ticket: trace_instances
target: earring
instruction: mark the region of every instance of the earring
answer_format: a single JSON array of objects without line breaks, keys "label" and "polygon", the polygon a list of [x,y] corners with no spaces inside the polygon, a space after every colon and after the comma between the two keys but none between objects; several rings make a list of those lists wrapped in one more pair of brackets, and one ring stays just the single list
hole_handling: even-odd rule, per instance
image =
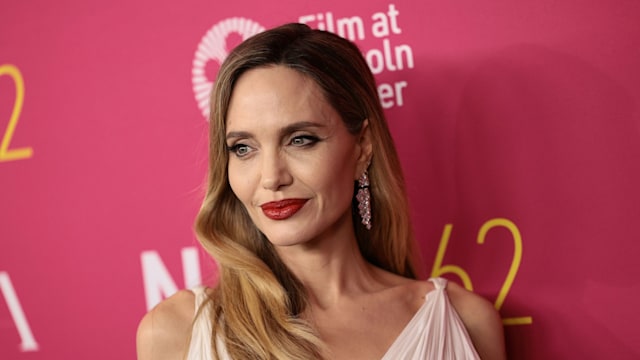
[{"label": "earring", "polygon": [[371,229],[371,197],[369,189],[370,185],[368,176],[368,172],[369,171],[365,170],[358,180],[358,191],[356,197],[358,204],[359,215],[360,215],[362,224],[369,230]]}]

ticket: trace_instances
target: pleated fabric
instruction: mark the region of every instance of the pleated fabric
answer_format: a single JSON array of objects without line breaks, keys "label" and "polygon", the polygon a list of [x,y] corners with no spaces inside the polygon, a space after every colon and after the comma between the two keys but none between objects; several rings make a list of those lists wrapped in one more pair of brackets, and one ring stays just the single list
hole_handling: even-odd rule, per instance
[{"label": "pleated fabric", "polygon": [[[446,290],[447,280],[443,278],[432,278],[428,280],[434,283],[435,289],[426,294],[425,301],[388,350],[381,360],[453,360],[480,359],[460,318],[450,302]],[[194,322],[187,360],[212,360],[212,352],[211,345],[212,329],[210,321],[211,306],[206,306]],[[197,287],[191,290],[195,293],[196,312],[207,298],[204,287]],[[222,360],[232,360],[225,351],[224,344],[218,341],[217,345]]]},{"label": "pleated fabric", "polygon": [[[211,338],[212,340],[211,308],[211,303],[207,306],[203,307],[199,315],[194,320],[189,349],[186,360],[213,360]],[[200,286],[190,290],[195,294],[195,303],[196,315],[201,306],[207,299],[205,287]],[[224,345],[221,341],[217,341],[220,360],[232,360],[226,352]]]},{"label": "pleated fabric", "polygon": [[435,289],[426,294],[425,301],[388,350],[381,360],[443,360],[466,359],[480,359],[472,343],[464,325],[449,300],[446,290],[447,279],[442,278],[432,278],[428,280],[434,283]]}]

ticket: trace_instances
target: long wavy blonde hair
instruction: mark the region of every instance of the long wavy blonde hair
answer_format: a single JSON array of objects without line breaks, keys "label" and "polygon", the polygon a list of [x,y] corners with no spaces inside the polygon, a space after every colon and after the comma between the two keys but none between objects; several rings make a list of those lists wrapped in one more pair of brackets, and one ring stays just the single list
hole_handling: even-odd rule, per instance
[{"label": "long wavy blonde hair", "polygon": [[[339,113],[349,131],[355,135],[361,130],[364,120],[368,118],[373,146],[373,157],[369,168],[372,202],[372,227],[369,231],[360,223],[355,199],[352,206],[353,222],[360,251],[366,260],[378,267],[405,277],[415,278],[412,258],[414,241],[410,220],[408,203],[400,163],[378,97],[374,77],[358,48],[352,43],[332,33],[311,29],[303,24],[287,24],[258,34],[243,42],[231,52],[219,70],[211,99],[209,170],[206,195],[195,223],[198,240],[219,265],[219,282],[211,294],[213,331],[212,338],[222,340],[233,359],[306,359],[323,357],[323,346],[314,329],[299,317],[307,305],[307,297],[304,286],[285,266],[271,244],[252,222],[247,212],[230,187],[227,172],[228,156],[225,121],[234,85],[243,72],[255,68],[276,65],[289,67],[314,80],[322,90],[326,99]],[[212,340],[214,357],[218,358],[217,342]]]}]

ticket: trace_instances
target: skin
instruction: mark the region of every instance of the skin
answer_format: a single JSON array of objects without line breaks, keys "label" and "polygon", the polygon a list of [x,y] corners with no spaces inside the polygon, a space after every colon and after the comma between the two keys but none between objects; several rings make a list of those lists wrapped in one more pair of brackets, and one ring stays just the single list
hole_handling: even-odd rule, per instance
[{"label": "skin", "polygon": [[[246,208],[252,220],[275,246],[281,256],[288,257],[290,253],[311,250],[328,242],[336,242],[348,237],[354,238],[350,212],[353,184],[363,171],[370,156],[370,146],[348,132],[337,112],[326,102],[317,85],[311,80],[290,69],[279,66],[251,70],[244,74],[236,84],[227,115],[227,145],[231,152],[228,167],[230,184],[233,191]],[[263,213],[261,204],[283,199],[304,199],[307,203],[293,216],[284,220],[272,220]]]},{"label": "skin", "polygon": [[[333,108],[325,101],[320,89],[314,82],[295,71],[281,66],[252,69],[240,77],[234,90],[227,119],[227,144],[230,150],[229,181],[234,192],[247,209],[253,221],[275,246],[281,258],[308,289],[310,305],[302,316],[313,324],[330,351],[326,357],[332,359],[380,359],[423,303],[427,293],[434,289],[431,282],[407,279],[375,267],[365,261],[358,249],[351,218],[350,206],[354,183],[371,160],[372,146],[367,123],[358,135],[350,134]],[[157,306],[143,318],[138,331],[138,359],[174,359],[185,355],[194,310],[194,297],[189,291],[181,291]],[[451,302],[463,321],[480,356],[484,359],[505,359],[502,324],[496,311],[489,302],[453,283],[449,283],[447,289]],[[307,199],[305,205],[294,215],[284,220],[273,220],[264,215],[260,205],[266,202],[288,198]]]}]

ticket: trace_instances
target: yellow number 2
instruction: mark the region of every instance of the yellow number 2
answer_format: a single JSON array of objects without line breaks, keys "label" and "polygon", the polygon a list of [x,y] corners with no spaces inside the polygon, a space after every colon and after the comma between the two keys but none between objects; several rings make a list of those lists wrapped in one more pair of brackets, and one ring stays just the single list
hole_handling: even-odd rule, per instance
[{"label": "yellow number 2", "polygon": [[3,162],[30,158],[33,154],[32,148],[28,147],[23,148],[9,149],[10,143],[17,124],[22,107],[24,98],[24,82],[21,74],[17,67],[7,64],[0,66],[0,76],[8,75],[14,80],[16,91],[16,95],[13,110],[1,143],[0,144],[0,162]]},{"label": "yellow number 2", "polygon": [[[516,225],[508,219],[502,218],[495,218],[484,223],[478,232],[477,243],[484,244],[487,234],[492,228],[499,227],[503,227],[509,230],[514,241],[514,252],[511,265],[496,300],[494,305],[497,310],[500,310],[511,288],[519,268],[522,256],[522,237]],[[471,279],[469,275],[462,267],[452,264],[442,265],[445,253],[448,245],[452,230],[452,224],[446,224],[442,235],[432,270],[431,276],[436,277],[448,273],[455,274],[461,279],[464,286],[468,291],[473,291],[473,287]],[[532,323],[532,317],[526,316],[524,317],[511,317],[502,319],[504,325],[527,325]]]},{"label": "yellow number 2", "polygon": [[[516,225],[510,220],[503,218],[497,218],[489,221],[484,224],[479,231],[477,239],[477,244],[484,244],[488,231],[495,227],[503,227],[509,230],[514,241],[514,253],[510,267],[506,278],[501,288],[497,298],[494,304],[497,310],[500,310],[510,290],[519,268],[522,256],[522,237]],[[528,316],[523,317],[519,317],[503,318],[503,324],[508,325],[527,325],[532,323],[532,317]]]}]

